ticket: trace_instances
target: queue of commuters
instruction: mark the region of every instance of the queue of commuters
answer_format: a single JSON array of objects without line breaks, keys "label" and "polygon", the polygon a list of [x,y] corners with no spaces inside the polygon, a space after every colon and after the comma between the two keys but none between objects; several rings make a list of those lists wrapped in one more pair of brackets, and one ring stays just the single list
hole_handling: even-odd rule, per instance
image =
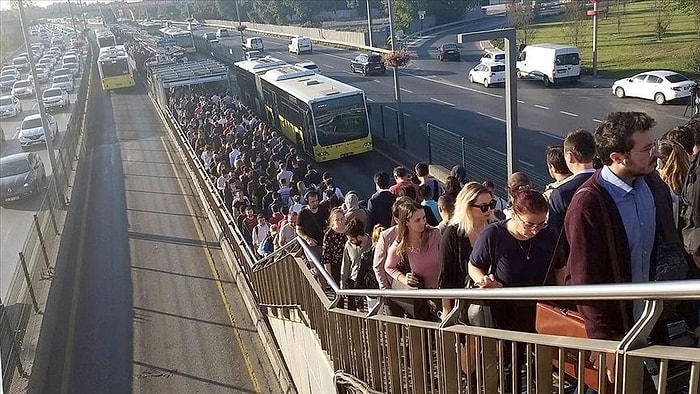
[{"label": "queue of commuters", "polygon": [[[298,236],[311,247],[334,280],[343,288],[477,288],[539,286],[546,283],[571,284],[637,283],[697,278],[700,265],[700,182],[699,178],[700,120],[694,120],[666,132],[659,141],[653,137],[654,119],[642,112],[618,112],[609,114],[594,131],[571,130],[561,146],[551,147],[544,153],[553,181],[544,192],[537,191],[524,173],[514,173],[507,182],[507,201],[495,195],[492,181],[469,180],[463,167],[455,166],[444,184],[431,176],[426,163],[418,163],[412,171],[399,165],[389,174],[380,170],[374,174],[375,193],[365,199],[353,190],[343,193],[330,174],[319,172],[226,89],[179,88],[171,91],[170,107],[219,190],[241,233],[262,258]],[[619,340],[642,313],[642,302],[585,301],[572,305],[582,314],[588,338]],[[504,301],[490,303],[493,327],[535,333],[535,301]],[[454,306],[454,299],[388,303],[386,313],[434,321],[444,318]],[[665,324],[680,320],[698,335],[698,307],[692,304],[682,304],[666,315],[651,337],[656,344],[670,343]],[[349,309],[366,310],[377,302],[370,298],[351,297],[344,305]],[[615,360],[612,355],[605,365],[611,378]],[[516,365],[522,364],[523,349],[518,349]],[[650,379],[644,390],[654,387]]]}]

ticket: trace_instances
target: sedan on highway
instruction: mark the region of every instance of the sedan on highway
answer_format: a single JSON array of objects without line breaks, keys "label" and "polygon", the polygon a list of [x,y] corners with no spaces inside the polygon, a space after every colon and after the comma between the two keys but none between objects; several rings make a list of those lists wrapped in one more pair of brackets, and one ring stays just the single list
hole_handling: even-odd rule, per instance
[{"label": "sedan on highway", "polygon": [[59,88],[64,90],[68,92],[72,92],[74,88],[74,83],[72,77],[67,75],[60,76],[54,76],[52,83],[52,88]]},{"label": "sedan on highway", "polygon": [[[19,133],[19,142],[22,149],[29,147],[36,144],[43,144],[46,142],[46,138],[40,114],[33,114],[25,117],[18,129]],[[50,137],[52,141],[58,133],[58,123],[52,115],[46,114],[50,133]]]},{"label": "sedan on highway", "polygon": [[42,95],[42,101],[46,110],[49,111],[58,108],[65,108],[70,106],[70,99],[68,93],[64,90],[60,88],[49,88],[44,91]]},{"label": "sedan on highway", "polygon": [[455,43],[443,43],[438,49],[438,57],[440,61],[446,60],[450,60],[461,61],[461,54],[458,45]]},{"label": "sedan on highway", "polygon": [[20,80],[15,82],[12,87],[11,94],[16,97],[21,97],[30,96],[34,94],[34,86],[32,81],[28,79],[24,80]]},{"label": "sedan on highway", "polygon": [[655,101],[657,105],[662,105],[669,101],[690,97],[692,88],[696,85],[693,81],[678,73],[666,70],[655,70],[641,73],[628,78],[621,79],[614,82],[612,89],[613,94],[619,98],[630,97],[635,97]]},{"label": "sedan on highway", "polygon": [[[49,81],[49,80],[51,76],[50,71],[47,67],[36,65],[35,70],[37,75],[37,79],[40,83]],[[28,78],[31,81],[33,81],[33,76],[30,74]]]},{"label": "sedan on highway", "polygon": [[320,69],[317,64],[311,61],[305,61],[301,62],[295,63],[295,66],[311,70],[315,72],[316,74],[320,74]]},{"label": "sedan on highway", "polygon": [[472,83],[478,83],[482,84],[487,88],[494,84],[505,83],[505,66],[503,63],[491,61],[483,61],[468,72],[468,80]]},{"label": "sedan on highway", "polygon": [[12,87],[17,80],[16,76],[14,75],[2,75],[4,76],[0,76],[0,89],[8,91],[12,89]]},{"label": "sedan on highway", "polygon": [[350,68],[351,72],[354,73],[359,72],[366,76],[375,73],[386,74],[386,67],[382,59],[381,55],[374,53],[367,53],[365,54],[361,54],[356,57],[351,61]]},{"label": "sedan on highway", "polygon": [[0,202],[8,202],[18,200],[22,198],[41,191],[46,182],[46,175],[44,165],[39,156],[35,152],[16,153],[15,154],[0,158]]},{"label": "sedan on highway", "polygon": [[55,58],[52,56],[46,56],[41,58],[37,64],[38,65],[43,65],[49,68],[49,69],[53,69],[55,65]]},{"label": "sedan on highway", "polygon": [[17,115],[22,112],[22,105],[20,100],[14,96],[10,95],[0,97],[0,118],[4,118],[13,117]]}]

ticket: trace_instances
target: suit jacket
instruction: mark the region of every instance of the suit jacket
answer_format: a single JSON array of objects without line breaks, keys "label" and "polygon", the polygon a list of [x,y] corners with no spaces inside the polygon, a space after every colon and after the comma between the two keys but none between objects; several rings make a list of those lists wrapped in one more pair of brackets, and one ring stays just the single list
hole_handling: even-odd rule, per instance
[{"label": "suit jacket", "polygon": [[[629,245],[621,216],[612,198],[600,183],[598,170],[588,179],[574,195],[564,219],[564,226],[570,251],[566,268],[566,283],[575,285],[615,283],[612,266],[619,264],[622,282],[631,282],[631,267]],[[578,301],[577,305],[578,311],[583,315],[588,337],[598,339],[620,339],[629,328],[626,323],[632,322],[632,303],[628,301]],[[656,237],[667,243],[681,243],[680,237],[675,229],[670,192],[665,184],[655,172],[644,177],[653,194],[656,207]],[[611,229],[604,229],[603,209],[607,211],[611,219]],[[612,261],[610,245],[614,245],[618,263]],[[654,271],[655,260],[652,256],[650,271]],[[608,242],[607,233],[612,233],[612,242]],[[603,205],[599,204],[596,194],[602,198]],[[593,190],[582,190],[589,187]]]},{"label": "suit jacket", "polygon": [[549,199],[550,208],[548,218],[549,227],[558,234],[563,225],[564,217],[574,195],[576,191],[592,174],[592,172],[582,172],[573,176],[562,183],[552,190]]},{"label": "suit jacket", "polygon": [[366,233],[371,234],[375,225],[379,223],[385,228],[389,228],[392,224],[392,207],[396,199],[396,196],[388,190],[379,190],[372,195],[368,201],[367,206],[367,214]]}]

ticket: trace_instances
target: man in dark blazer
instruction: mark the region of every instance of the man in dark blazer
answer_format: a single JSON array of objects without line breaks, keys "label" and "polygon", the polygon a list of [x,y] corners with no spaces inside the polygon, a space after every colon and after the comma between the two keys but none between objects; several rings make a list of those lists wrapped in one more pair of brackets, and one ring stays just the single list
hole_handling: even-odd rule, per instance
[{"label": "man in dark blazer", "polygon": [[549,226],[558,233],[561,230],[566,212],[575,192],[591,175],[595,170],[593,167],[593,159],[596,153],[595,141],[593,135],[587,131],[581,129],[577,129],[568,133],[564,142],[564,155],[567,166],[571,172],[573,174],[551,191],[549,202],[550,208],[548,219]]},{"label": "man in dark blazer", "polygon": [[372,234],[373,229],[376,224],[380,224],[385,228],[389,228],[392,224],[392,207],[397,197],[389,191],[390,177],[388,173],[379,171],[374,174],[374,180],[376,191],[369,199],[367,205],[367,217],[366,230],[368,234]]}]

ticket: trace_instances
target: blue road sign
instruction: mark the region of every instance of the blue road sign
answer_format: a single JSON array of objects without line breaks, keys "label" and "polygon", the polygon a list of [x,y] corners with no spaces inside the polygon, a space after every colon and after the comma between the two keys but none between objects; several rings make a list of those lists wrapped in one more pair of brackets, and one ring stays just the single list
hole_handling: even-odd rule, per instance
[{"label": "blue road sign", "polygon": [[161,48],[170,46],[174,46],[176,45],[176,41],[173,39],[162,39],[157,41],[157,47]]}]

